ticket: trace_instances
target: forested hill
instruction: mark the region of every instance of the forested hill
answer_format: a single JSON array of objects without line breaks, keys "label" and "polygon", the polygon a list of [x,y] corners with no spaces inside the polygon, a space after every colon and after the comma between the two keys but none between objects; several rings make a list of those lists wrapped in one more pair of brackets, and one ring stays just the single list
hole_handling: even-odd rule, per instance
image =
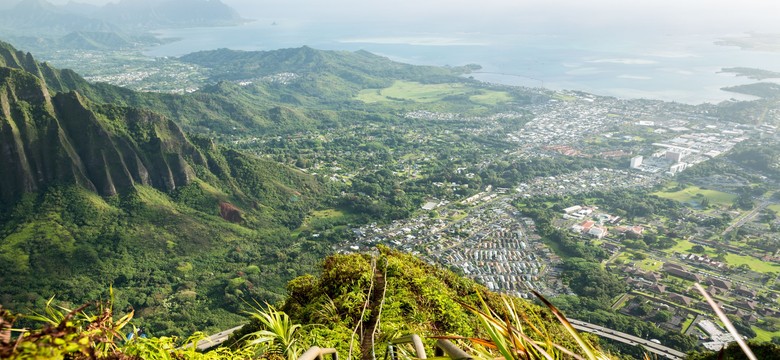
[{"label": "forested hill", "polygon": [[197,52],[181,57],[182,61],[200,65],[212,69],[212,80],[237,80],[248,79],[288,72],[304,75],[312,74],[329,75],[357,85],[368,87],[386,87],[391,79],[398,80],[458,81],[458,76],[477,66],[450,68],[411,65],[395,62],[385,57],[379,56],[366,51],[325,51],[303,46],[304,47],[267,51],[243,51],[224,49]]},{"label": "forested hill", "polygon": [[[202,136],[187,136],[174,121],[147,109],[97,102],[81,93],[82,85],[87,94],[96,89],[68,71],[60,71],[36,62],[32,56],[2,45],[0,55],[0,249],[0,304],[15,310],[39,307],[51,295],[69,303],[83,303],[97,298],[113,284],[118,294],[118,308],[136,308],[148,328],[167,333],[183,333],[223,326],[242,305],[240,295],[246,293],[258,299],[280,300],[285,281],[311,267],[329,245],[307,241],[290,235],[309,212],[327,199],[327,192],[317,178],[286,166],[225,148]],[[295,259],[294,264],[284,264],[279,258]],[[123,90],[116,93],[134,97],[134,92]],[[238,273],[244,274],[239,283],[235,278]]]},{"label": "forested hill", "polygon": [[[196,53],[183,57],[187,61],[207,67],[211,84],[196,92],[183,95],[137,92],[103,83],[90,84],[73,71],[56,69],[45,63],[37,63],[32,55],[17,50],[0,40],[0,65],[26,70],[45,80],[50,90],[59,92],[75,90],[93,103],[119,105],[149,110],[173,120],[187,132],[195,132],[218,137],[234,134],[287,134],[319,127],[329,127],[363,119],[387,116],[387,109],[366,109],[368,105],[354,99],[362,89],[389,87],[396,80],[439,83],[470,81],[459,76],[469,68],[443,68],[402,64],[364,51],[352,52],[326,51],[306,47],[262,52],[250,52],[223,50]],[[249,85],[238,80],[249,80]]]}]

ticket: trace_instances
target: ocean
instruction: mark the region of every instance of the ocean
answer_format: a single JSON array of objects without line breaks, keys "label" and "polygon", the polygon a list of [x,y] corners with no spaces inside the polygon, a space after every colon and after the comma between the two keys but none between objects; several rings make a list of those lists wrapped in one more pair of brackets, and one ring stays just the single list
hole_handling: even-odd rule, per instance
[{"label": "ocean", "polygon": [[352,27],[329,24],[308,24],[261,19],[255,22],[233,27],[176,29],[156,31],[159,37],[179,40],[149,49],[146,54],[150,56],[179,56],[196,51],[223,48],[242,50],[268,50],[305,46],[326,50],[365,50],[401,62],[423,65],[455,66],[475,63],[484,67],[474,77],[482,81],[559,90],[578,90],[605,96],[654,99],[692,104],[715,103],[730,99],[749,100],[754,97],[722,91],[722,87],[753,83],[755,80],[720,72],[723,67],[749,67],[775,71],[780,70],[780,53],[742,50],[736,47],[715,45],[715,41],[730,34],[644,34],[640,36],[619,33],[597,34],[573,32],[566,34],[525,33],[519,34],[480,32],[458,33],[417,32],[406,29],[374,27],[370,30],[357,31]]}]

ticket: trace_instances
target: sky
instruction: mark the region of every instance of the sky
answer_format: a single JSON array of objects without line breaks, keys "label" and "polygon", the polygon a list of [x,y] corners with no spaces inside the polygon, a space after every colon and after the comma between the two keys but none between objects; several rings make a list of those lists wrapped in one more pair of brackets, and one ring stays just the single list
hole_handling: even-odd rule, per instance
[{"label": "sky", "polygon": [[[303,22],[332,22],[345,25],[368,26],[376,22],[404,27],[420,26],[440,31],[479,31],[482,27],[507,32],[515,30],[526,32],[541,31],[607,31],[624,30],[637,32],[656,31],[674,33],[742,33],[749,32],[780,33],[780,22],[776,20],[780,10],[780,1],[770,0],[535,0],[398,0],[391,1],[360,0],[222,0],[234,8],[244,17],[256,19],[287,19]],[[76,0],[84,3],[103,4],[117,0]],[[55,3],[65,3],[70,0],[49,0]],[[15,0],[0,0],[6,2]]]}]

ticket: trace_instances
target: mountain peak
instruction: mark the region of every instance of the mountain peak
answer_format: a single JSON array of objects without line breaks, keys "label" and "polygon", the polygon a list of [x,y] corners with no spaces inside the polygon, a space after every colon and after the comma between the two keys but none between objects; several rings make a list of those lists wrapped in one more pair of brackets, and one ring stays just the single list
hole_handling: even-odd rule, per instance
[{"label": "mountain peak", "polygon": [[59,10],[57,6],[45,0],[22,0],[14,6],[13,10],[18,11],[57,11]]}]

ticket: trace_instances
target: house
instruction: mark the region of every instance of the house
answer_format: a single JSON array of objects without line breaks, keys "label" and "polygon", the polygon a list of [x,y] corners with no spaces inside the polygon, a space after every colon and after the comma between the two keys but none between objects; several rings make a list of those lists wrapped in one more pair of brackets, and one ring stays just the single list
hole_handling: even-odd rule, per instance
[{"label": "house", "polygon": [[[695,307],[696,308],[704,311],[711,312],[713,311],[709,304],[707,302],[703,301],[696,304]],[[721,301],[716,301],[716,303],[720,309],[723,309],[725,313],[727,309],[726,304]]]},{"label": "house", "polygon": [[711,277],[706,280],[705,284],[708,285],[718,288],[722,289],[727,290],[731,289],[732,285],[731,281],[714,278]]},{"label": "house", "polygon": [[689,306],[693,303],[693,299],[690,298],[686,296],[674,293],[672,293],[668,295],[669,299],[674,302],[685,306]]},{"label": "house", "polygon": [[757,294],[758,293],[754,290],[748,288],[743,285],[741,285],[735,289],[734,292],[738,295],[749,298],[755,298]]},{"label": "house", "polygon": [[626,234],[631,237],[636,238],[640,238],[643,234],[644,228],[641,226],[632,226],[634,227],[630,227]]},{"label": "house", "polygon": [[728,291],[724,289],[719,288],[714,286],[710,286],[707,290],[707,291],[710,295],[717,296],[724,296],[728,295]]},{"label": "house", "polygon": [[647,280],[651,281],[655,283],[659,282],[662,278],[662,275],[658,273],[650,271],[646,272],[644,272],[640,275]]},{"label": "house", "polygon": [[667,274],[685,279],[697,282],[701,282],[701,276],[681,269],[677,267],[666,267],[666,265],[663,267]]},{"label": "house", "polygon": [[581,231],[585,232],[589,232],[591,228],[595,225],[595,222],[591,220],[587,220],[589,221],[585,221],[579,225],[584,229]]},{"label": "house", "polygon": [[666,292],[666,286],[661,284],[656,284],[651,286],[647,289],[653,292],[658,294],[662,294]]},{"label": "house", "polygon": [[733,303],[734,306],[747,310],[754,311],[757,309],[758,305],[759,304],[755,301],[738,301]]}]

